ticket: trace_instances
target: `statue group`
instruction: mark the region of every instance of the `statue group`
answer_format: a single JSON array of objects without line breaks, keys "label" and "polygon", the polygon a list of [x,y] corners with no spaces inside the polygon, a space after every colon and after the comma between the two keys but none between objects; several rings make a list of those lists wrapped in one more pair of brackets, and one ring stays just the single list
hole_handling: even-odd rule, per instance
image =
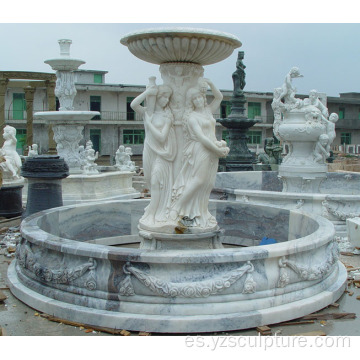
[{"label": "statue group", "polygon": [[[300,128],[294,129],[299,133],[306,133],[309,138],[315,133],[317,137],[312,154],[311,159],[308,159],[309,164],[324,164],[326,160],[330,155],[330,151],[331,145],[336,136],[335,129],[335,124],[339,118],[336,113],[329,114],[327,108],[320,99],[320,94],[315,90],[310,90],[308,98],[303,99],[295,98],[296,89],[292,84],[292,80],[296,78],[302,77],[298,68],[294,66],[286,76],[282,87],[274,89],[274,96],[272,106],[274,113],[274,135],[280,140],[287,142],[288,132],[282,132],[280,128],[286,121],[286,117],[292,113],[303,113],[306,123],[304,128]],[[283,164],[287,163],[291,157],[292,150],[290,145],[290,152],[283,160]]]},{"label": "statue group", "polygon": [[[140,222],[140,227],[151,230],[160,228],[165,225],[174,224],[181,224],[189,228],[196,228],[205,231],[216,227],[216,219],[209,213],[208,204],[210,193],[214,185],[219,159],[228,155],[229,149],[224,141],[217,141],[215,134],[216,121],[212,115],[218,108],[222,99],[222,94],[210,80],[200,77],[196,85],[186,90],[185,95],[185,104],[181,120],[184,146],[180,148],[177,143],[174,126],[174,114],[169,105],[174,90],[168,85],[156,85],[153,78],[145,91],[132,101],[131,107],[143,117],[146,136],[144,145],[143,160],[144,175],[151,194],[151,200]],[[181,168],[175,175],[174,166],[174,161],[177,156],[181,157]],[[209,105],[206,101],[206,92],[209,86],[212,91],[214,98]],[[141,105],[146,100],[146,106]]]}]

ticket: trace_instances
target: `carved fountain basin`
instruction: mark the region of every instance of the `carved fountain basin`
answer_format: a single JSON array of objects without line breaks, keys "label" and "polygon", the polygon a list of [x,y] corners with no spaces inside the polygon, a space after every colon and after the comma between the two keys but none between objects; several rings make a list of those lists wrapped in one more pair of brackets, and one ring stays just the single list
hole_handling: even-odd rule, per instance
[{"label": "carved fountain basin", "polygon": [[[125,200],[63,207],[40,212],[25,219],[21,224],[22,239],[17,249],[16,258],[9,267],[8,276],[11,290],[16,297],[35,309],[66,319],[83,323],[113,328],[168,333],[223,331],[248,328],[293,319],[320,309],[337,300],[343,292],[347,276],[345,268],[338,260],[337,246],[334,240],[334,226],[327,219],[295,210],[288,210],[265,206],[243,204],[231,201],[210,201],[209,207],[223,231],[221,239],[226,248],[207,250],[141,250],[137,247],[140,241],[137,226],[148,200]],[[259,246],[260,241],[265,236],[277,240],[276,244]]]},{"label": "carved fountain basin", "polygon": [[[325,132],[325,126],[319,121],[309,121],[305,116],[305,112],[296,112],[292,111],[286,113],[283,121],[279,126],[279,133],[280,137],[286,141],[290,141],[299,143],[305,143],[304,148],[306,148],[308,142],[316,142],[321,134]],[[315,119],[319,118],[315,115]]]},{"label": "carved fountain basin", "polygon": [[225,59],[231,55],[234,49],[241,46],[241,42],[234,36],[230,34],[222,32],[204,29],[186,28],[158,28],[134,32],[123,36],[120,42],[127,47],[132,54],[145,61],[156,64],[161,64],[169,62],[186,62],[207,65],[216,63]]}]

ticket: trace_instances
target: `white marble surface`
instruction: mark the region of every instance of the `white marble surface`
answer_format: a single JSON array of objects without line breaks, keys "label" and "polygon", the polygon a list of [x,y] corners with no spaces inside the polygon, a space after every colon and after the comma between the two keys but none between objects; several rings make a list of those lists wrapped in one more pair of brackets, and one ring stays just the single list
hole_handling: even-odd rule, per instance
[{"label": "white marble surface", "polygon": [[342,294],[346,281],[346,271],[337,258],[337,247],[333,240],[334,228],[330,222],[320,217],[299,212],[262,206],[244,205],[237,202],[211,201],[211,208],[224,232],[224,239],[229,243],[241,233],[244,238],[260,239],[265,234],[277,236],[278,244],[240,248],[232,247],[208,250],[150,250],[102,245],[96,242],[112,244],[136,241],[137,228],[135,224],[149,200],[131,200],[94,203],[90,206],[79,205],[48,210],[26,218],[22,225],[23,239],[17,250],[17,259],[11,266],[8,273],[11,291],[23,301],[36,309],[61,317],[94,325],[157,332],[194,332],[225,331],[252,327],[292,319],[320,309],[335,301]]},{"label": "white marble surface", "polygon": [[360,248],[360,217],[353,217],[355,218],[350,218],[346,219],[347,233],[349,242],[355,247]]},{"label": "white marble surface", "polygon": [[187,28],[159,28],[157,29],[150,29],[134,32],[126,35],[121,38],[120,42],[129,48],[129,51],[137,57],[145,61],[156,64],[160,64],[174,62],[183,62],[196,63],[202,65],[207,65],[215,63],[225,59],[232,54],[233,50],[241,46],[241,42],[233,35],[227,33],[205,29]]},{"label": "white marble surface", "polygon": [[125,171],[112,171],[110,172],[103,172],[92,174],[89,176],[85,174],[73,174],[62,180],[63,201],[64,205],[68,205],[92,201],[105,200],[103,201],[110,200],[123,199],[140,197],[140,193],[133,188],[132,183],[133,172]]}]

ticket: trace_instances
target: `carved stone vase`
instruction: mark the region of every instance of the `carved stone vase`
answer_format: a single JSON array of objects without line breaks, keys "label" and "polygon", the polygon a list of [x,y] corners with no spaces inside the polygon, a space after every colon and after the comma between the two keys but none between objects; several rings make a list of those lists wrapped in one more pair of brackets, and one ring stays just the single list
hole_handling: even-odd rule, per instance
[{"label": "carved stone vase", "polygon": [[326,178],[327,168],[326,162],[320,163],[315,161],[314,156],[314,150],[320,135],[326,131],[326,126],[321,122],[319,112],[306,113],[305,111],[294,111],[284,112],[284,118],[278,129],[278,134],[281,139],[289,144],[289,152],[279,167],[279,175],[283,181],[284,186],[282,191],[293,192],[319,192],[320,182]]}]

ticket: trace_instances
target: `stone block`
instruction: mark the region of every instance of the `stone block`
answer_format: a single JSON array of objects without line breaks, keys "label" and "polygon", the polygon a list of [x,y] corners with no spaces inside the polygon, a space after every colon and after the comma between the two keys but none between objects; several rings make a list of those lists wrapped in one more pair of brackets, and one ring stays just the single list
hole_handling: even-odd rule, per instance
[{"label": "stone block", "polygon": [[347,228],[348,240],[350,241],[353,246],[360,248],[360,217],[356,217],[354,218],[348,218],[346,221]]}]

